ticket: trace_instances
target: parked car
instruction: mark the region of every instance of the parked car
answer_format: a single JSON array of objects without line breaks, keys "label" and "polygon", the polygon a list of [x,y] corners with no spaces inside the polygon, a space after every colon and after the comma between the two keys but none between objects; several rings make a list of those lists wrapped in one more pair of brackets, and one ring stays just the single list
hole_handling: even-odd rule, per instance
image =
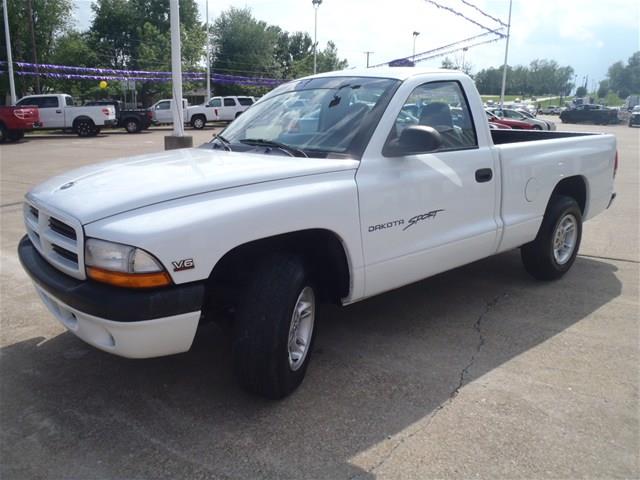
[{"label": "parked car", "polygon": [[33,107],[0,106],[0,143],[7,141],[17,141],[23,138],[25,133],[41,126],[38,108]]},{"label": "parked car", "polygon": [[125,128],[128,133],[137,133],[150,127],[152,120],[152,112],[145,109],[124,109],[121,101],[115,100],[99,100],[85,103],[86,106],[97,106],[110,105],[114,107],[116,116],[117,123],[113,126],[117,127]]},{"label": "parked car", "polygon": [[640,126],[640,106],[634,106],[632,110],[629,117],[628,124],[629,127],[638,126]]},{"label": "parked car", "polygon": [[41,125],[40,129],[70,129],[81,137],[96,136],[103,127],[113,126],[117,123],[114,107],[109,105],[105,106],[86,106],[76,107],[73,98],[67,94],[45,94],[25,96],[17,102],[16,106],[33,106],[38,107]]},{"label": "parked car", "polygon": [[[538,280],[557,280],[569,271],[579,251],[583,222],[603,212],[613,201],[617,166],[616,137],[610,134],[490,129],[474,82],[462,72],[388,68],[325,73],[289,82],[271,91],[210,143],[198,148],[170,151],[85,167],[55,177],[29,190],[23,215],[27,234],[18,245],[19,258],[46,306],[63,325],[88,344],[117,355],[140,358],[168,355],[190,350],[199,323],[224,318],[232,330],[232,360],[238,380],[249,391],[276,399],[292,393],[302,381],[310,361],[319,302],[350,304],[495,254],[520,247],[524,268]],[[294,127],[301,117],[314,119],[303,132]],[[454,123],[451,108],[462,111]],[[409,116],[405,105],[419,106]]]},{"label": "parked car", "polygon": [[559,107],[555,105],[548,105],[544,107],[542,107],[539,111],[539,113],[546,115],[559,115],[562,109]]},{"label": "parked car", "polygon": [[503,130],[511,130],[512,128],[508,126],[496,123],[489,121],[489,127],[490,129]]},{"label": "parked car", "polygon": [[565,110],[560,114],[560,118],[563,123],[576,123],[589,122],[604,125],[614,123],[618,123],[617,110],[607,108],[600,105],[588,104],[581,104]]},{"label": "parked car", "polygon": [[247,96],[226,96],[224,97],[213,97],[206,105],[209,107],[215,108],[218,112],[219,120],[224,121],[232,121],[251,106],[254,102],[254,98]]},{"label": "parked car", "polygon": [[501,119],[516,120],[530,124],[534,129],[541,130],[555,130],[556,126],[553,122],[537,119],[527,111],[522,110],[504,109],[496,108],[489,111]]},{"label": "parked car", "polygon": [[501,118],[492,113],[488,110],[485,111],[488,120],[490,123],[500,125],[506,126],[512,129],[517,129],[530,130],[534,129],[533,124],[517,120],[506,118]]}]

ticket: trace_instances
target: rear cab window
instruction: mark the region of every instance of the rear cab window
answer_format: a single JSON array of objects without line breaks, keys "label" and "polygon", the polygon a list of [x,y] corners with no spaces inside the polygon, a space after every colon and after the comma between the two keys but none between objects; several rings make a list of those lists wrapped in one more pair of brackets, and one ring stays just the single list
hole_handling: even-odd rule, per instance
[{"label": "rear cab window", "polygon": [[236,106],[236,103],[234,99],[232,98],[224,98],[224,105],[225,107],[230,106]]}]

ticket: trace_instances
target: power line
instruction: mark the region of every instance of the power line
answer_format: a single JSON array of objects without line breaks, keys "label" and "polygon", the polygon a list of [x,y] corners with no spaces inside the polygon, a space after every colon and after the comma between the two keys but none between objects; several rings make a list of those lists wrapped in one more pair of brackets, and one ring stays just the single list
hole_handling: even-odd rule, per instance
[{"label": "power line", "polygon": [[466,48],[470,48],[487,44],[496,42],[502,40],[502,36],[498,38],[495,38],[470,45],[463,47],[461,47],[451,50],[445,52],[437,53],[433,55],[416,60],[418,62],[429,60],[440,57],[455,53],[462,50]]},{"label": "power line", "polygon": [[484,16],[491,19],[504,27],[508,26],[498,18],[491,15],[485,12],[478,7],[469,2],[465,0],[460,0],[461,2],[470,7],[474,9]]},{"label": "power line", "polygon": [[468,17],[462,13],[447,6],[442,5],[438,3],[433,0],[424,0],[427,2],[434,5],[438,8],[443,9],[452,13],[457,16],[461,17],[470,22],[489,32],[495,33],[497,35],[504,37],[505,35],[499,32],[495,29],[490,28]]}]

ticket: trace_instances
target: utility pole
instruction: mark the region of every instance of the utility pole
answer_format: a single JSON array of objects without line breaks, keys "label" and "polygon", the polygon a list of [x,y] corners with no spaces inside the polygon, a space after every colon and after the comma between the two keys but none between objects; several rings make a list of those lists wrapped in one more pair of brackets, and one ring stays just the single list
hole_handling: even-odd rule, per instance
[{"label": "utility pole", "polygon": [[40,85],[39,70],[37,56],[36,37],[35,39],[34,23],[32,3],[32,0],[27,0],[28,12],[28,20],[30,32],[32,46],[33,58],[33,62],[35,65],[35,94],[41,94]]},{"label": "utility pole", "polygon": [[500,101],[500,108],[502,109],[504,106],[504,100],[506,84],[507,65],[508,57],[508,52],[510,36],[511,19],[512,7],[512,0],[510,0],[509,7],[508,21],[506,42],[503,69],[502,81]]},{"label": "utility pole", "polygon": [[17,100],[16,95],[14,79],[11,47],[9,27],[8,17],[7,0],[3,0],[3,7],[5,32],[5,36],[7,55],[7,60],[8,70],[10,89],[11,105],[15,105]]},{"label": "utility pole", "polygon": [[416,41],[417,37],[420,35],[420,32],[414,31],[413,34],[413,48],[412,61],[416,62],[415,61],[416,51]]},{"label": "utility pole", "polygon": [[171,47],[172,87],[173,136],[165,136],[165,150],[193,147],[193,137],[184,135],[183,91],[182,84],[181,49],[179,13],[179,0],[170,0],[170,25]]},{"label": "utility pole", "polygon": [[206,52],[206,91],[205,102],[208,103],[210,99],[211,95],[210,76],[210,41],[209,18],[209,0],[205,0],[206,4],[205,12],[206,18],[206,37],[207,41]]},{"label": "utility pole", "polygon": [[322,2],[322,0],[311,0],[314,7],[315,12],[314,23],[314,64],[313,73],[316,74],[317,72],[317,21],[318,9]]},{"label": "utility pole", "polygon": [[370,58],[370,54],[376,53],[372,51],[365,51],[366,59],[366,68],[369,68],[370,64],[369,60]]}]

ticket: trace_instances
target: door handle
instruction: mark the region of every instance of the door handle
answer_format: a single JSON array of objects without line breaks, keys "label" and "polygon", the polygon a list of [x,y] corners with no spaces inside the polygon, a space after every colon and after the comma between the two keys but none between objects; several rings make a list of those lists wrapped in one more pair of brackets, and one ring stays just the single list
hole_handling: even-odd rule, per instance
[{"label": "door handle", "polygon": [[62,110],[58,109],[57,108],[56,113],[60,114],[61,112],[62,114]]},{"label": "door handle", "polygon": [[482,183],[490,181],[493,177],[493,173],[491,168],[484,168],[476,171],[475,174],[476,181],[479,183]]}]

